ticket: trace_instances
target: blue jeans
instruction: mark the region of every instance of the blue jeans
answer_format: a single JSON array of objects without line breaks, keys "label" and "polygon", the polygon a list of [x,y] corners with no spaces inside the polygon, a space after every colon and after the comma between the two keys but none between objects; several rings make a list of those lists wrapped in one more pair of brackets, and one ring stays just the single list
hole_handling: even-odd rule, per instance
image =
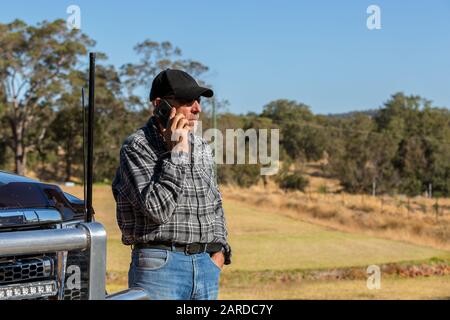
[{"label": "blue jeans", "polygon": [[218,295],[219,279],[221,270],[213,261],[208,253],[202,253],[190,255],[186,255],[185,253],[159,249],[145,248],[147,249],[134,249],[132,252],[132,259],[128,276],[128,281],[129,287],[140,287],[146,290],[152,300],[216,300]]}]

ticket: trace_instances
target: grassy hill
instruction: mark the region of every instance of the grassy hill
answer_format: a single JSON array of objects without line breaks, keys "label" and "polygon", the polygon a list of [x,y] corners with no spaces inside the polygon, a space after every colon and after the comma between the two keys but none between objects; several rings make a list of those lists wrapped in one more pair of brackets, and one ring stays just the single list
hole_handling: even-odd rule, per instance
[{"label": "grassy hill", "polygon": [[[450,260],[450,251],[398,241],[390,240],[359,233],[338,231],[331,228],[303,221],[298,218],[286,215],[275,208],[265,205],[258,207],[227,197],[224,193],[224,205],[230,234],[229,239],[233,249],[233,263],[222,272],[220,299],[248,299],[259,298],[263,299],[310,298],[437,298],[450,296],[450,275],[436,277],[405,279],[392,275],[383,277],[382,289],[375,291],[367,289],[365,274],[358,279],[326,280],[308,280],[304,273],[319,270],[332,270],[359,267],[363,270],[372,264],[381,265],[411,261],[415,263],[428,262],[432,259],[442,261]],[[96,213],[96,220],[104,224],[108,233],[108,291],[116,291],[127,287],[127,273],[130,260],[130,249],[120,243],[120,234],[115,221],[115,205],[109,186],[94,186],[94,204]],[[78,187],[71,188],[63,187],[67,191],[77,196],[82,196],[82,189]]]}]

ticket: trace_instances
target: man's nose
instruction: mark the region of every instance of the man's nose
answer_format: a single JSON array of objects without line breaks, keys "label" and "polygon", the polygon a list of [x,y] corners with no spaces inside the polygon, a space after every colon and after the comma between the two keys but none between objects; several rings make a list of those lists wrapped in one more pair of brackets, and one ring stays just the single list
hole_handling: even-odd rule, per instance
[{"label": "man's nose", "polygon": [[202,111],[200,103],[196,100],[195,100],[193,105],[192,106],[192,112],[195,113],[200,113]]}]

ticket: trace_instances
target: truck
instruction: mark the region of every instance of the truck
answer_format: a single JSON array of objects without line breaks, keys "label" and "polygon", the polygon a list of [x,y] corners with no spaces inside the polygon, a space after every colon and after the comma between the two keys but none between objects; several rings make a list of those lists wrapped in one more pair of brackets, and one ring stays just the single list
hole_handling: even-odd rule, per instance
[{"label": "truck", "polygon": [[92,191],[93,127],[95,87],[95,53],[91,53],[90,57],[87,159],[84,163],[87,167],[85,201],[63,191],[58,185],[46,183],[0,170],[0,300],[19,300],[23,299],[40,300],[149,300],[147,292],[140,288],[132,288],[113,294],[108,295],[106,291],[106,256],[107,234],[101,223],[94,221],[94,211],[92,205]]}]

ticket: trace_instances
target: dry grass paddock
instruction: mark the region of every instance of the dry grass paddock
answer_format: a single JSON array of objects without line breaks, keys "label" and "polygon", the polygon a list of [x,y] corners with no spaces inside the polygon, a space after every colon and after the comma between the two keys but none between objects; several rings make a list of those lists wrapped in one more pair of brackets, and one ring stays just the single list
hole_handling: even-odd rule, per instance
[{"label": "dry grass paddock", "polygon": [[[378,210],[378,200],[359,196],[323,194],[316,192],[287,194],[274,188],[269,190],[259,187],[244,190],[226,186],[222,190],[229,233],[229,240],[233,248],[233,263],[222,271],[220,299],[381,299],[404,299],[408,298],[425,299],[450,298],[450,275],[405,278],[397,275],[386,275],[382,277],[382,287],[378,290],[368,290],[365,278],[332,280],[309,279],[302,276],[306,270],[332,270],[339,268],[360,267],[363,271],[369,264],[383,265],[389,263],[431,263],[436,260],[446,263],[450,258],[448,246],[431,233],[439,226],[429,221],[424,233],[416,233],[410,226],[427,217],[425,213],[420,216],[411,214],[404,224],[400,222],[409,214],[400,210],[396,213],[394,204],[386,204],[383,210]],[[130,260],[130,248],[121,244],[120,233],[116,223],[114,200],[109,186],[95,185],[94,190],[94,205],[96,212],[96,220],[103,223],[108,233],[107,289],[111,292],[127,288],[127,272]],[[62,187],[70,193],[82,197],[83,191],[81,187]],[[378,227],[390,220],[398,221],[398,227]],[[446,221],[445,215],[440,221]]]}]

